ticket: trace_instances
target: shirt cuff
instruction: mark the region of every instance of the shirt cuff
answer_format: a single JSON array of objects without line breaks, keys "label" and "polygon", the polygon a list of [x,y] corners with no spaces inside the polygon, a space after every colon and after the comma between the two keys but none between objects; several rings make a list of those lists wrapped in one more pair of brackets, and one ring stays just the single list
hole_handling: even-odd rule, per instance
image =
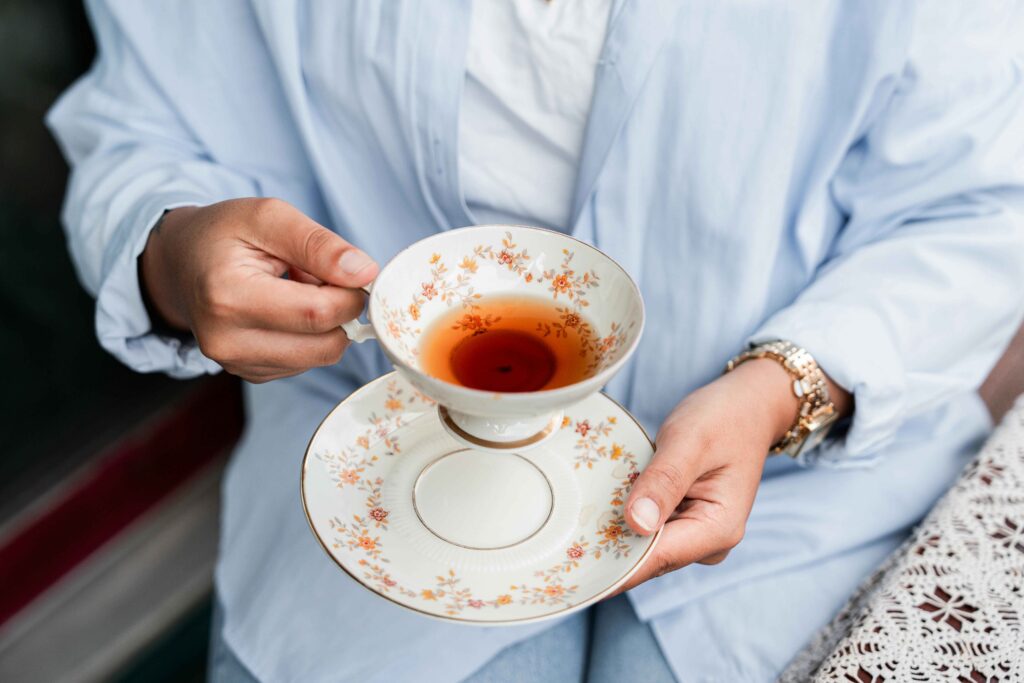
[{"label": "shirt cuff", "polygon": [[195,340],[183,340],[154,333],[152,323],[143,301],[138,274],[137,260],[145,248],[150,233],[165,211],[184,206],[207,205],[210,198],[188,193],[167,193],[148,196],[126,214],[123,225],[106,251],[105,276],[97,295],[95,324],[97,337],[102,347],[137,372],[164,372],[173,377],[186,378],[219,372],[220,366],[202,354]]},{"label": "shirt cuff", "polygon": [[850,427],[841,440],[826,440],[822,445],[800,456],[802,464],[866,465],[873,461],[879,451],[892,441],[903,421],[905,409],[905,372],[898,349],[882,320],[866,307],[808,302],[792,305],[778,312],[747,340],[751,345],[776,340],[786,340],[806,349],[833,381],[853,394],[855,408]]}]

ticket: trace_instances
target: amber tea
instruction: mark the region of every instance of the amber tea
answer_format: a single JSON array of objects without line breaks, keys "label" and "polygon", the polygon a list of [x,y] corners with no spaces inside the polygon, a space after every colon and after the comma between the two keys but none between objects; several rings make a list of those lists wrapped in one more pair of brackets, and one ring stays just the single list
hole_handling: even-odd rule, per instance
[{"label": "amber tea", "polygon": [[421,366],[425,372],[444,381],[475,389],[498,392],[526,392],[553,389],[576,383],[595,373],[594,352],[595,333],[592,325],[569,304],[563,307],[554,302],[529,296],[492,296],[479,299],[475,309],[454,308],[433,322],[424,332],[420,348]]}]

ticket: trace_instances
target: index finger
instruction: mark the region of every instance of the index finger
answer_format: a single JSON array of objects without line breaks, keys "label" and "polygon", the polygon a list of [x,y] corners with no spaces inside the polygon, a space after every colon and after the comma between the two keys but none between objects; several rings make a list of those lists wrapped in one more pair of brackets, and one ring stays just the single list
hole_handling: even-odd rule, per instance
[{"label": "index finger", "polygon": [[364,252],[285,202],[273,199],[265,199],[255,204],[252,223],[253,235],[257,247],[273,255],[323,281],[341,287],[356,288],[364,286],[373,280],[379,269],[376,263]]},{"label": "index finger", "polygon": [[366,296],[361,290],[345,288],[324,284],[304,283],[262,274],[249,281],[249,286],[239,289],[236,306],[244,326],[288,332],[314,334],[327,332],[359,316],[365,305]]}]

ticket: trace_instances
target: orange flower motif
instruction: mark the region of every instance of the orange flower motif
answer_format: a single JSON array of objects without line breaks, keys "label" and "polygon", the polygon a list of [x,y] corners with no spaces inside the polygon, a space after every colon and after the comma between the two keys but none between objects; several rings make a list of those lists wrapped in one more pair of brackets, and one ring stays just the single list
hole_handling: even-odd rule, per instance
[{"label": "orange flower motif", "polygon": [[396,411],[402,409],[403,405],[401,401],[397,399],[393,398],[389,398],[385,403],[385,409],[389,411]]},{"label": "orange flower motif", "polygon": [[561,597],[565,591],[564,587],[558,584],[548,584],[544,589],[544,594],[549,597]]},{"label": "orange flower motif", "polygon": [[513,254],[506,249],[501,251],[498,256],[497,259],[498,262],[504,265],[509,265],[513,262],[514,258]]},{"label": "orange flower motif", "polygon": [[441,255],[437,253],[433,253],[431,257],[430,262],[431,265],[435,264],[440,260],[441,256]]},{"label": "orange flower motif", "polygon": [[512,601],[512,597],[507,594],[502,594],[496,600],[497,605],[509,605]]},{"label": "orange flower motif", "polygon": [[615,460],[619,459],[623,454],[623,446],[619,444],[613,444],[610,455],[610,459]]},{"label": "orange flower motif", "polygon": [[561,293],[568,293],[570,290],[572,285],[567,274],[564,273],[557,276],[552,279],[552,287],[556,294]]},{"label": "orange flower motif", "polygon": [[623,535],[623,530],[621,526],[617,524],[610,524],[600,531],[606,540],[613,541],[619,538]]},{"label": "orange flower motif", "polygon": [[382,522],[387,519],[389,512],[381,507],[375,507],[368,512],[371,518],[378,522]]},{"label": "orange flower motif", "polygon": [[524,278],[526,282],[531,282],[534,278],[533,274],[529,273],[527,273]]},{"label": "orange flower motif", "polygon": [[585,420],[578,422],[575,431],[581,435],[581,436],[585,437],[591,428],[588,420]]},{"label": "orange flower motif", "polygon": [[564,323],[565,327],[570,328],[575,328],[579,326],[581,319],[579,315],[571,312],[566,314],[564,318]]},{"label": "orange flower motif", "polygon": [[368,437],[364,435],[356,439],[356,443],[360,446],[365,449],[369,449],[369,445],[370,445]]},{"label": "orange flower motif", "polygon": [[437,595],[432,590],[428,589],[421,590],[421,596],[426,600],[433,601],[437,599]]},{"label": "orange flower motif", "polygon": [[570,426],[571,422],[571,420],[568,416],[564,416],[561,425],[562,428]]},{"label": "orange flower motif", "polygon": [[569,558],[573,560],[577,560],[583,557],[585,553],[584,549],[579,543],[575,543],[567,549],[566,553]]},{"label": "orange flower motif", "polygon": [[624,503],[623,502],[620,498],[616,497],[611,500],[611,505],[614,506],[620,506]]},{"label": "orange flower motif", "polygon": [[358,544],[363,550],[370,551],[376,549],[376,541],[368,536],[362,536],[358,538]]},{"label": "orange flower motif", "polygon": [[354,469],[346,469],[339,473],[339,478],[342,483],[354,485],[359,481],[360,477],[358,472]]},{"label": "orange flower motif", "polygon": [[471,273],[476,273],[478,268],[477,262],[473,259],[466,255],[459,265],[459,267]]},{"label": "orange flower motif", "polygon": [[486,321],[478,314],[464,314],[462,318],[453,326],[453,329],[460,330],[471,330],[473,331],[485,329],[487,325]]},{"label": "orange flower motif", "polygon": [[420,316],[420,310],[419,306],[415,304],[411,304],[408,308],[408,312],[414,321],[419,320]]},{"label": "orange flower motif", "polygon": [[421,283],[423,297],[424,296],[429,300],[431,300],[437,295],[437,291],[434,282]]}]

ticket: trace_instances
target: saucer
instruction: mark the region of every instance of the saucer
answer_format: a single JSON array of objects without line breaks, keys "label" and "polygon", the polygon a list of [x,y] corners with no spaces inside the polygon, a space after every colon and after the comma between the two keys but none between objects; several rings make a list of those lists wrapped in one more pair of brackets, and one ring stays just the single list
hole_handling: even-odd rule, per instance
[{"label": "saucer", "polygon": [[314,433],[303,460],[301,487],[303,505],[312,532],[338,566],[366,588],[399,605],[428,616],[478,625],[509,625],[562,616],[609,596],[639,568],[658,538],[635,535],[624,522],[623,509],[632,482],[653,456],[653,446],[642,428],[626,410],[603,394],[595,394],[567,408],[553,435],[532,448],[499,452],[474,449],[453,437],[442,423],[437,405],[393,372],[365,385],[335,407]]}]

